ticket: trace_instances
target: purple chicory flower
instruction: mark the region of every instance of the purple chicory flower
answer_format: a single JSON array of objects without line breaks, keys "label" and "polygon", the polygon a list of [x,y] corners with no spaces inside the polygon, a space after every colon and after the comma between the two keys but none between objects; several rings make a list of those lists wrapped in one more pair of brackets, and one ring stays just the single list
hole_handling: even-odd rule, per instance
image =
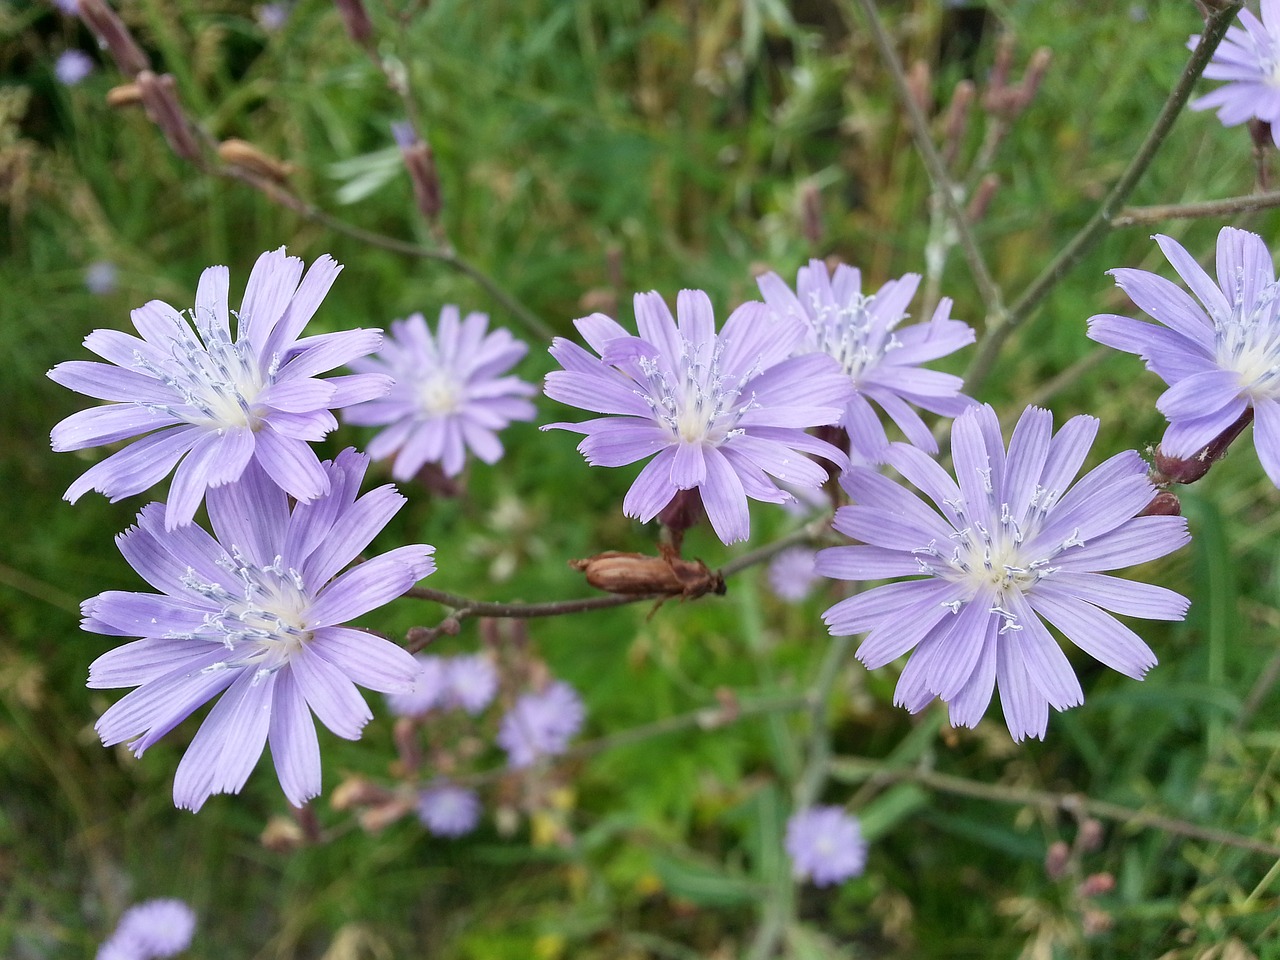
[{"label": "purple chicory flower", "polygon": [[76,16],[79,11],[79,0],[52,0],[53,5],[59,9],[64,14],[70,16]]},{"label": "purple chicory flower", "polygon": [[176,769],[174,796],[176,805],[197,811],[211,794],[239,792],[268,741],[278,778],[289,801],[298,806],[321,792],[319,747],[311,712],[339,737],[356,740],[371,714],[355,684],[386,693],[410,691],[419,667],[413,657],[392,642],[342,624],[396,598],[434,570],[433,547],[419,544],[393,550],[338,573],[367,546],[406,500],[388,484],[356,498],[369,461],[350,449],[322,465],[330,493],[294,506],[256,463],[249,464],[239,482],[211,489],[208,506],[214,537],[195,524],[169,531],[161,522],[162,504],[149,504],[116,542],[125,558],[160,594],[107,591],[83,603],[83,629],[94,633],[141,638],[101,655],[90,667],[90,688],[138,687],[105,712],[95,726],[105,746],[127,741],[138,756],[203,704],[222,693]]},{"label": "purple chicory flower", "polygon": [[197,917],[193,909],[182,900],[174,898],[150,900],[132,907],[125,911],[115,931],[99,950],[98,960],[113,958],[133,960],[150,960],[175,956],[188,948],[193,940]]},{"label": "purple chicory flower", "polygon": [[585,713],[581,699],[570,685],[562,681],[556,681],[540,692],[527,693],[520,696],[501,722],[497,742],[508,754],[509,764],[517,769],[531,766],[542,757],[561,754],[566,750],[569,741],[580,729]]},{"label": "purple chicory flower", "polygon": [[165,519],[167,530],[190,523],[206,491],[237,481],[250,463],[257,462],[283,491],[304,502],[328,493],[330,479],[307,441],[318,441],[338,425],[331,410],[380,396],[390,388],[390,379],[373,373],[317,379],[317,375],[378,349],[381,331],[358,329],[298,339],[342,267],[324,255],[302,276],[303,262],[280,249],[262,254],[253,267],[232,339],[229,320],[227,267],[209,267],[201,276],[190,321],[163,301],[153,300],[131,313],[141,339],[110,329],[95,330],[84,341],[87,348],[109,362],[66,361],[47,373],[54,382],[91,397],[112,402],[75,413],[52,428],[54,451],[77,450],[147,435],[88,469],[63,496],[73,503],[90,488],[115,500],[146,490],[174,469]]},{"label": "purple chicory flower", "polygon": [[793,865],[793,873],[799,879],[808,879],[817,886],[830,886],[863,874],[868,848],[861,834],[859,821],[839,806],[814,806],[793,814],[787,822],[784,845]]},{"label": "purple chicory flower", "polygon": [[445,660],[437,656],[417,653],[414,658],[418,666],[411,688],[407,692],[387,694],[386,700],[389,710],[394,716],[403,717],[420,716],[444,703],[448,693],[448,683]]},{"label": "purple chicory flower", "polygon": [[1124,675],[1140,680],[1157,659],[1146,643],[1107,612],[1160,620],[1182,620],[1189,601],[1168,589],[1109,576],[1103,573],[1163,556],[1189,542],[1186,520],[1175,516],[1138,516],[1155,494],[1145,461],[1133,450],[1113,456],[1072,485],[1096,435],[1098,420],[1085,416],[1073,417],[1053,436],[1050,412],[1028,406],[1015,428],[1006,453],[995,412],[987,405],[968,410],[954,421],[951,442],[956,481],[925,453],[904,443],[890,446],[886,461],[928,498],[932,506],[891,480],[867,468],[852,468],[841,480],[855,503],[836,512],[835,529],[866,544],[820,550],[816,569],[825,576],[853,581],[913,575],[922,578],[879,586],[833,605],[823,616],[834,636],[869,632],[856,655],[871,670],[914,650],[897,684],[895,702],[916,713],[937,696],[949,704],[951,723],[971,727],[983,716],[997,682],[1007,727],[1015,740],[1045,735],[1050,704],[1060,711],[1083,703],[1083,693],[1069,661],[1041,618],[1090,655]]},{"label": "purple chicory flower", "polygon": [[768,568],[768,579],[770,587],[775,595],[781,599],[792,603],[802,601],[822,578],[815,571],[816,551],[808,547],[798,546],[780,552],[771,561]]},{"label": "purple chicory flower", "polygon": [[1246,231],[1224,226],[1217,240],[1217,284],[1179,244],[1167,236],[1154,237],[1164,254],[1201,304],[1169,280],[1138,269],[1117,269],[1110,272],[1134,302],[1163,326],[1115,315],[1098,315],[1090,318],[1088,337],[1115,349],[1139,355],[1169,386],[1156,403],[1170,422],[1160,444],[1163,455],[1181,460],[1193,456],[1238,420],[1250,406],[1254,412],[1254,443],[1263,467],[1272,482],[1280,487],[1280,292],[1270,254],[1261,236]]},{"label": "purple chicory flower", "polygon": [[711,302],[703,291],[683,290],[677,297],[678,324],[657,292],[636,294],[634,301],[639,337],[599,312],[574,323],[600,360],[572,342],[557,337],[550,351],[565,369],[547,375],[545,391],[550,398],[607,416],[579,423],[554,423],[542,427],[586,434],[578,447],[591,465],[622,466],[655,454],[624,497],[623,513],[648,523],[682,490],[697,489],[714,531],[727,544],[749,536],[748,498],[777,504],[793,499],[773,481],[784,480],[801,487],[820,487],[827,479],[826,471],[803,454],[814,454],[846,467],[848,460],[836,447],[805,434],[807,427],[836,422],[853,389],[833,359],[824,355],[790,356],[805,330],[798,320],[771,321],[764,303],[749,302],[735,309],[717,335]]},{"label": "purple chicory flower", "polygon": [[479,823],[481,808],[479,799],[474,791],[445,781],[438,781],[420,792],[417,809],[419,819],[429,832],[439,837],[459,837],[473,831]]},{"label": "purple chicory flower", "polygon": [[[1217,108],[1217,117],[1224,126],[1234,126],[1254,118],[1270,124],[1272,139],[1280,147],[1280,0],[1261,0],[1261,20],[1247,9],[1240,9],[1238,16],[1243,27],[1231,26],[1203,72],[1204,78],[1227,81],[1224,85],[1188,104],[1193,111]],[[1188,39],[1188,47],[1194,50],[1201,40],[1198,34]]]},{"label": "purple chicory flower", "polygon": [[351,362],[351,368],[365,374],[389,375],[395,382],[386,396],[348,408],[343,417],[350,424],[387,427],[368,443],[368,453],[377,460],[395,456],[392,474],[398,480],[410,480],[426,463],[439,463],[448,476],[456,476],[464,467],[468,449],[485,463],[494,464],[504,453],[496,433],[513,421],[532,420],[536,409],[527,398],[536,393],[536,387],[513,376],[503,376],[528,350],[504,328],[487,332],[488,316],[473,311],[462,320],[457,306],[444,306],[434,337],[421,313],[391,324],[391,332],[378,355]]},{"label": "purple chicory flower", "polygon": [[291,4],[284,2],[271,2],[259,5],[255,9],[255,17],[259,26],[266,32],[276,32],[283,28],[287,22],[291,11]]},{"label": "purple chicory flower", "polygon": [[74,86],[79,84],[91,74],[95,67],[95,61],[86,53],[78,49],[68,49],[59,54],[54,65],[54,74],[59,83],[65,86]]},{"label": "purple chicory flower", "polygon": [[118,283],[118,269],[112,261],[100,260],[89,264],[85,269],[84,278],[85,287],[91,293],[98,296],[104,296],[112,293],[116,290]]},{"label": "purple chicory flower", "polygon": [[497,691],[499,680],[497,670],[491,659],[483,654],[451,658],[444,664],[445,684],[444,700],[447,705],[459,707],[472,715],[480,713],[491,703]]},{"label": "purple chicory flower", "polygon": [[938,451],[931,432],[910,404],[952,418],[973,402],[959,392],[963,384],[961,377],[921,368],[921,364],[948,355],[974,341],[974,329],[949,316],[952,300],[941,298],[930,322],[900,327],[921,279],[917,273],[886,282],[875,294],[863,295],[859,270],[840,263],[832,275],[823,261],[814,259],[798,272],[795,293],[775,272],[763,275],[756,281],[772,314],[802,321],[806,332],[798,351],[826,353],[835,358],[855,388],[838,421],[848,433],[855,458],[871,463],[881,462],[889,440],[871,402],[885,411],[911,443],[932,454]]}]

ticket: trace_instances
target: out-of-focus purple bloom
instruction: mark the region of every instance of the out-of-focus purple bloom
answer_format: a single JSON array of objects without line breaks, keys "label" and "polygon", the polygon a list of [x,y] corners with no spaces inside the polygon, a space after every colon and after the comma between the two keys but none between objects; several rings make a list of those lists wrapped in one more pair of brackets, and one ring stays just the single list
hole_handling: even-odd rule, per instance
[{"label": "out-of-focus purple bloom", "polygon": [[79,13],[78,0],[52,0],[53,5],[59,9],[63,13],[69,16],[75,16]]},{"label": "out-of-focus purple bloom", "polygon": [[[1271,125],[1271,134],[1276,145],[1280,147],[1280,0],[1261,0],[1261,20],[1247,9],[1240,9],[1239,18],[1244,27],[1230,27],[1202,74],[1205,78],[1228,81],[1222,86],[1188,104],[1193,111],[1217,108],[1218,119],[1226,126],[1235,126],[1254,117]],[[1194,50],[1200,40],[1200,35],[1192,35],[1187,46]]]},{"label": "out-of-focus purple bloom", "polygon": [[794,547],[778,553],[770,563],[768,569],[768,578],[770,586],[775,595],[784,601],[797,602],[802,601],[821,578],[816,572],[815,567],[816,551],[806,547]]},{"label": "out-of-focus purple bloom", "polygon": [[303,262],[280,249],[260,255],[250,275],[233,340],[230,332],[227,267],[215,266],[203,271],[190,320],[162,301],[153,300],[131,313],[141,339],[110,329],[95,330],[85,340],[86,347],[109,362],[69,361],[58,364],[47,375],[57,383],[91,397],[112,402],[75,413],[54,426],[51,443],[55,452],[83,449],[148,434],[87,470],[63,495],[72,503],[92,488],[115,500],[141,492],[175,469],[164,519],[168,530],[190,523],[206,491],[237,481],[250,463],[257,462],[282,489],[300,501],[311,501],[329,492],[329,478],[310,446],[338,426],[331,410],[380,396],[390,388],[390,378],[371,373],[317,379],[317,375],[378,349],[381,331],[358,329],[298,339],[341,269],[328,255],[320,257],[302,277]]},{"label": "out-of-focus purple bloom", "polygon": [[867,846],[861,835],[859,820],[837,806],[816,806],[794,813],[787,822],[784,845],[793,865],[793,874],[800,879],[806,879],[818,886],[829,886],[860,875],[865,869]]},{"label": "out-of-focus purple bloom", "polygon": [[76,49],[68,49],[58,55],[54,67],[54,73],[57,81],[65,86],[73,86],[77,85],[89,76],[95,68],[95,60],[83,51]]},{"label": "out-of-focus purple bloom", "polygon": [[150,960],[175,956],[189,947],[193,939],[197,917],[191,907],[182,900],[167,898],[147,901],[125,910],[115,931],[98,951],[97,960]]},{"label": "out-of-focus purple bloom", "polygon": [[780,504],[793,498],[774,482],[781,479],[802,487],[818,487],[828,479],[825,470],[803,454],[821,456],[843,467],[849,462],[840,450],[803,432],[809,427],[836,422],[853,389],[832,359],[824,355],[790,356],[805,330],[798,319],[771,320],[764,303],[745,303],[732,312],[718,335],[710,299],[701,291],[683,290],[677,297],[678,324],[657,292],[635,295],[638,338],[599,312],[574,323],[600,360],[572,342],[557,337],[550,351],[565,369],[548,374],[544,391],[553,399],[607,416],[579,423],[553,423],[541,429],[563,429],[587,435],[578,447],[591,465],[624,466],[654,454],[624,498],[623,513],[647,523],[682,490],[697,489],[715,533],[727,544],[749,536],[748,498]]},{"label": "out-of-focus purple bloom", "polygon": [[444,837],[459,837],[471,832],[478,826],[481,810],[479,798],[473,790],[443,781],[434,784],[421,791],[416,809],[420,822],[434,835]]},{"label": "out-of-focus purple bloom", "polygon": [[262,29],[267,32],[275,32],[283,28],[289,17],[291,9],[290,4],[282,2],[264,3],[256,8],[255,13],[257,22]]},{"label": "out-of-focus purple bloom", "polygon": [[1189,541],[1185,519],[1172,516],[1137,516],[1155,495],[1146,464],[1134,450],[1115,455],[1072,485],[1097,432],[1096,418],[1073,417],[1053,436],[1050,412],[1028,406],[1013,433],[1006,453],[995,412],[986,405],[968,410],[954,422],[951,442],[956,481],[926,454],[906,444],[891,444],[886,461],[923,493],[933,505],[871,469],[853,468],[841,480],[854,502],[836,512],[835,529],[867,545],[828,548],[818,553],[817,572],[841,580],[872,580],[915,575],[918,579],[880,586],[837,603],[823,615],[833,635],[868,633],[856,655],[871,670],[914,650],[898,682],[894,702],[916,713],[937,696],[949,704],[951,723],[971,727],[983,716],[997,682],[1006,723],[1015,740],[1044,736],[1050,704],[1060,711],[1084,702],[1082,690],[1068,660],[1041,618],[1094,658],[1129,677],[1140,680],[1157,659],[1146,643],[1109,613],[1163,620],[1182,620],[1189,601],[1166,588],[1116,578],[1102,573],[1166,555]]},{"label": "out-of-focus purple bloom", "polygon": [[393,715],[401,717],[416,717],[444,704],[449,690],[445,661],[440,657],[419,653],[414,659],[419,666],[411,689],[405,692],[389,694],[386,699],[389,710]]},{"label": "out-of-focus purple bloom", "polygon": [[395,121],[390,124],[392,135],[397,146],[403,150],[407,150],[419,143],[420,139],[412,123],[408,121]]},{"label": "out-of-focus purple bloom", "polygon": [[351,362],[351,368],[365,374],[388,375],[395,381],[387,396],[349,408],[343,418],[351,424],[388,427],[373,438],[367,449],[371,456],[379,460],[395,455],[392,476],[399,480],[411,479],[427,462],[440,464],[447,475],[454,476],[463,470],[468,449],[485,463],[494,464],[504,453],[496,433],[513,421],[532,420],[536,410],[527,398],[537,392],[534,386],[506,373],[528,350],[504,328],[487,333],[488,317],[481,313],[469,313],[463,321],[457,306],[444,306],[434,337],[421,313],[391,324],[391,332],[378,355]]},{"label": "out-of-focus purple bloom", "polygon": [[943,297],[929,322],[900,327],[907,316],[906,309],[918,287],[920,276],[912,273],[886,283],[872,296],[862,294],[860,271],[840,263],[832,276],[823,261],[815,260],[799,270],[795,292],[775,273],[764,274],[756,281],[773,315],[802,320],[806,332],[799,351],[826,353],[835,358],[855,387],[842,413],[840,424],[849,434],[854,457],[874,464],[882,461],[888,438],[871,401],[885,411],[911,443],[933,454],[938,450],[930,430],[909,404],[952,418],[972,403],[959,392],[964,382],[957,376],[920,368],[921,364],[950,354],[975,340],[973,328],[948,316],[953,301]]},{"label": "out-of-focus purple bloom", "polygon": [[446,687],[445,700],[448,705],[459,707],[473,715],[480,713],[492,702],[498,687],[498,673],[491,659],[483,654],[456,657],[446,661],[444,669]]},{"label": "out-of-focus purple bloom", "polygon": [[197,810],[211,794],[239,792],[269,739],[277,775],[289,801],[297,806],[321,792],[320,759],[312,712],[336,735],[355,740],[372,715],[355,684],[386,693],[409,691],[420,669],[413,657],[392,642],[342,624],[398,597],[434,569],[431,546],[418,544],[398,548],[338,573],[362,552],[406,500],[388,484],[358,497],[368,458],[349,450],[322,465],[330,493],[290,508],[288,498],[257,464],[249,464],[239,482],[211,489],[207,506],[216,539],[196,524],[169,531],[161,522],[162,504],[149,504],[116,542],[125,558],[160,594],[107,591],[83,603],[83,629],[109,635],[141,638],[100,656],[90,667],[90,688],[138,687],[105,712],[95,726],[105,746],[127,741],[138,756],[204,703],[223,693],[202,724],[177,769],[173,794],[177,806]]},{"label": "out-of-focus purple bloom", "polygon": [[542,757],[556,755],[564,752],[570,740],[581,727],[585,714],[581,699],[570,685],[562,681],[556,681],[540,692],[522,694],[501,722],[497,742],[508,754],[511,767],[521,768],[530,766]]},{"label": "out-of-focus purple bloom", "polygon": [[1170,422],[1160,445],[1164,455],[1180,459],[1191,457],[1228,428],[1251,406],[1254,411],[1254,441],[1261,463],[1273,483],[1280,487],[1280,291],[1269,252],[1261,236],[1226,226],[1219,233],[1217,245],[1217,284],[1179,244],[1167,236],[1154,237],[1168,260],[1200,301],[1199,305],[1174,283],[1147,271],[1120,268],[1110,272],[1134,302],[1163,326],[1115,315],[1098,315],[1090,318],[1088,337],[1116,349],[1136,354],[1170,386],[1156,404]]},{"label": "out-of-focus purple bloom", "polygon": [[118,282],[118,270],[115,264],[110,261],[103,260],[90,263],[85,271],[84,278],[85,287],[90,293],[100,296],[109,295],[116,290]]}]

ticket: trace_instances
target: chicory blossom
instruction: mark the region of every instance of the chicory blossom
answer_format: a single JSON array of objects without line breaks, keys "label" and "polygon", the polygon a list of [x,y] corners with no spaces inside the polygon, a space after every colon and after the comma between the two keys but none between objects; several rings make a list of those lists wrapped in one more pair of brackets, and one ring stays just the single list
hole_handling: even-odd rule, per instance
[{"label": "chicory blossom", "polygon": [[959,392],[964,383],[960,377],[922,368],[920,364],[944,357],[974,341],[973,328],[949,317],[952,300],[942,297],[929,322],[902,326],[907,308],[918,287],[921,275],[911,273],[887,282],[873,295],[862,294],[860,270],[840,263],[832,275],[823,261],[813,260],[798,271],[795,292],[775,273],[763,274],[756,282],[773,315],[803,321],[805,334],[798,351],[826,353],[838,362],[854,388],[838,423],[847,431],[855,458],[871,463],[880,463],[889,440],[872,403],[881,408],[903,432],[909,442],[932,454],[938,451],[931,432],[911,405],[952,418],[973,402]]},{"label": "chicory blossom", "polygon": [[928,498],[928,502],[872,469],[854,467],[841,480],[854,503],[837,511],[834,528],[866,545],[832,547],[818,552],[817,571],[828,577],[860,581],[912,575],[918,579],[878,586],[833,605],[823,616],[833,635],[867,634],[856,655],[871,670],[912,651],[898,682],[894,702],[916,713],[937,696],[948,703],[953,725],[973,727],[984,714],[997,683],[1006,723],[1014,740],[1045,735],[1049,705],[1060,711],[1083,703],[1083,693],[1069,661],[1043,620],[1091,656],[1124,675],[1140,680],[1157,659],[1146,643],[1110,613],[1161,620],[1182,620],[1189,601],[1169,589],[1109,576],[1105,572],[1164,556],[1189,541],[1184,517],[1139,515],[1156,494],[1146,464],[1134,450],[1113,456],[1072,485],[1096,436],[1098,420],[1085,416],[1073,417],[1053,436],[1051,413],[1029,406],[1020,418],[1006,451],[995,412],[987,405],[969,409],[954,421],[951,441],[955,480],[929,456],[907,444],[891,444],[886,461]]},{"label": "chicory blossom", "polygon": [[1116,349],[1138,355],[1170,386],[1157,401],[1157,408],[1171,421],[1160,444],[1162,455],[1180,460],[1191,457],[1234,424],[1251,407],[1254,414],[1254,442],[1262,466],[1273,483],[1280,487],[1280,288],[1266,244],[1257,234],[1224,226],[1217,240],[1217,283],[1174,239],[1157,235],[1154,240],[1200,303],[1171,281],[1139,269],[1118,269],[1111,271],[1122,290],[1160,325],[1115,315],[1098,315],[1089,319],[1088,337]]},{"label": "chicory blossom", "polygon": [[410,689],[404,692],[388,694],[386,700],[388,708],[393,715],[399,717],[413,717],[420,716],[441,705],[445,700],[448,689],[445,661],[436,655],[418,654],[414,658],[418,666]]},{"label": "chicory blossom", "polygon": [[163,301],[153,300],[131,313],[141,339],[109,328],[93,331],[83,343],[108,362],[66,361],[54,367],[47,376],[69,389],[109,403],[71,414],[52,429],[54,451],[76,450],[142,437],[88,469],[63,495],[72,503],[92,488],[115,500],[141,492],[174,471],[165,516],[167,530],[190,523],[206,492],[239,480],[250,463],[258,463],[278,486],[299,501],[311,501],[329,492],[329,477],[308,442],[320,440],[338,425],[331,411],[382,395],[390,388],[390,378],[372,373],[317,379],[317,375],[378,349],[381,331],[357,329],[298,339],[342,268],[330,258],[322,255],[303,276],[303,261],[278,250],[262,254],[253,267],[232,337],[228,304],[229,270],[219,265],[203,271],[189,319]]},{"label": "chicory blossom", "polygon": [[418,798],[417,813],[420,821],[432,835],[443,837],[459,837],[473,831],[479,823],[481,808],[479,799],[474,791],[445,781],[439,781],[422,790]]},{"label": "chicory blossom", "polygon": [[89,76],[94,70],[95,62],[87,53],[78,49],[69,49],[59,54],[54,65],[54,74],[59,83],[65,86],[73,86],[77,85]]},{"label": "chicory blossom", "polygon": [[375,460],[395,457],[391,475],[398,480],[410,480],[426,463],[439,463],[447,476],[457,476],[464,467],[468,450],[488,465],[497,462],[505,452],[496,434],[511,422],[533,420],[536,410],[528,398],[537,392],[535,386],[505,373],[526,354],[528,347],[502,328],[487,332],[488,316],[474,311],[462,319],[457,306],[444,306],[434,336],[421,313],[391,324],[391,332],[378,355],[351,362],[351,368],[362,373],[388,375],[394,382],[388,395],[347,409],[343,418],[350,424],[387,427],[372,439],[366,449]]},{"label": "chicory blossom", "polygon": [[713,529],[726,544],[749,536],[748,498],[780,504],[793,499],[775,480],[811,488],[824,484],[828,473],[805,454],[823,457],[844,468],[849,461],[836,447],[805,434],[806,428],[836,422],[853,389],[832,358],[819,354],[791,357],[805,330],[798,319],[773,320],[763,303],[749,302],[735,309],[717,334],[711,302],[703,291],[683,290],[677,297],[678,323],[658,293],[637,293],[634,301],[639,337],[599,312],[574,323],[599,358],[570,341],[557,337],[550,351],[565,369],[548,374],[544,390],[551,399],[606,415],[580,423],[553,423],[542,427],[586,434],[578,448],[591,465],[622,466],[654,455],[629,490],[623,502],[624,514],[648,523],[682,490],[697,489]]},{"label": "chicory blossom", "polygon": [[566,750],[569,740],[580,730],[585,714],[583,704],[576,691],[564,681],[556,681],[541,691],[522,694],[501,721],[496,743],[508,752],[509,764],[516,769],[530,766],[543,757],[561,754]]},{"label": "chicory blossom", "polygon": [[[1280,147],[1280,0],[1261,0],[1261,20],[1247,9],[1242,8],[1238,15],[1243,27],[1231,26],[1203,72],[1204,78],[1227,81],[1224,85],[1188,104],[1193,111],[1217,108],[1218,119],[1224,126],[1234,126],[1253,118],[1269,123],[1272,140]],[[1192,35],[1188,41],[1188,48],[1194,50],[1200,42],[1200,35]]]},{"label": "chicory blossom", "polygon": [[155,960],[176,956],[191,945],[196,925],[196,914],[188,904],[177,898],[163,898],[144,902],[126,910],[112,935],[102,946],[97,955],[98,960]]},{"label": "chicory blossom", "polygon": [[816,553],[812,548],[797,546],[782,551],[773,558],[768,566],[767,577],[771,589],[778,598],[790,602],[797,603],[805,599],[817,583],[822,579],[815,570]]},{"label": "chicory blossom", "polygon": [[163,504],[149,504],[116,542],[125,558],[160,594],[107,591],[83,603],[83,629],[105,635],[142,637],[102,655],[90,666],[90,688],[138,687],[105,712],[95,726],[105,746],[127,741],[138,756],[205,703],[221,694],[178,765],[174,785],[175,804],[195,811],[214,793],[239,792],[268,741],[278,778],[288,800],[298,806],[321,792],[321,766],[312,712],[336,735],[354,741],[372,715],[355,684],[386,693],[409,691],[419,670],[413,657],[392,642],[342,624],[396,598],[434,570],[433,547],[420,544],[401,547],[339,572],[361,553],[406,500],[388,484],[357,497],[369,461],[350,449],[322,465],[330,493],[290,508],[288,496],[253,462],[238,482],[211,489],[207,503],[214,537],[195,524],[169,531],[162,523]]},{"label": "chicory blossom", "polygon": [[839,806],[815,806],[792,814],[786,825],[784,847],[792,862],[794,875],[799,879],[808,879],[817,886],[830,886],[860,875],[865,869],[867,846],[862,836],[859,821]]},{"label": "chicory blossom", "polygon": [[480,714],[492,701],[497,692],[499,681],[497,670],[491,658],[483,654],[450,658],[445,664],[446,686],[444,700],[449,705],[458,707],[472,715]]}]

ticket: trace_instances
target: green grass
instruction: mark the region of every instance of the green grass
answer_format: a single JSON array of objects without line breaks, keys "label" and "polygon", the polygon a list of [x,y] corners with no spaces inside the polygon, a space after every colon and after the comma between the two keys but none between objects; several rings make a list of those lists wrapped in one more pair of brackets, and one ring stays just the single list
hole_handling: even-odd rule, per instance
[{"label": "green grass", "polygon": [[[62,503],[59,493],[101,453],[50,454],[48,428],[85,403],[42,376],[96,327],[126,328],[130,309],[154,297],[187,306],[202,267],[227,262],[237,292],[259,252],[284,244],[308,260],[328,251],[347,267],[314,322],[318,330],[374,325],[449,302],[487,311],[532,343],[520,375],[536,381],[553,366],[544,347],[462,273],[376,248],[304,220],[238,183],[201,174],[176,159],[140,110],[105,107],[111,64],[70,91],[52,82],[51,58],[71,44],[93,50],[88,33],[44,4],[18,2],[0,11],[0,352],[5,358],[0,510],[7,520],[0,574],[0,952],[16,959],[91,955],[126,905],[153,896],[182,896],[201,916],[192,958],[649,958],[745,955],[769,898],[790,895],[779,839],[809,730],[798,710],[674,733],[567,762],[532,799],[510,780],[489,784],[483,828],[463,841],[433,841],[410,818],[369,834],[328,799],[352,773],[390,782],[396,754],[384,710],[353,745],[321,732],[326,794],[312,805],[324,841],[273,852],[258,838],[288,808],[265,760],[241,796],[213,798],[196,817],[172,808],[172,773],[196,726],[187,722],[142,759],[99,746],[91,725],[119,693],[85,690],[87,667],[111,642],[78,630],[78,601],[101,591],[141,586],[110,542],[145,501]],[[382,56],[402,66],[440,167],[446,233],[459,251],[560,334],[608,297],[628,324],[632,291],[706,288],[721,314],[754,292],[753,267],[793,273],[812,254],[858,263],[871,283],[923,268],[929,185],[866,29],[830,4],[613,0],[369,0]],[[1272,687],[1277,632],[1277,494],[1245,443],[1184,498],[1193,545],[1140,573],[1193,598],[1186,623],[1140,625],[1162,663],[1139,685],[1073,656],[1088,695],[1084,707],[1051,717],[1047,741],[1011,746],[997,713],[973,732],[951,732],[932,709],[916,719],[891,705],[896,670],[842,669],[828,714],[835,752],[895,769],[912,763],[993,787],[1074,792],[1276,842],[1280,713]],[[782,939],[788,957],[1198,957],[1235,939],[1262,956],[1278,956],[1280,884],[1267,857],[1150,830],[1109,825],[1104,842],[1055,882],[1041,866],[1049,844],[1076,836],[1073,818],[1046,809],[871,783],[859,775],[830,782],[823,802],[853,802],[874,838],[867,875],[831,891],[800,887]],[[956,22],[923,1],[882,5],[907,59],[927,62],[938,102],[965,73],[986,76],[1001,29],[1017,36],[1015,78],[1038,45],[1055,55],[1040,94],[993,157],[1001,188],[976,232],[1007,301],[1014,298],[1088,215],[1132,154],[1185,61],[1184,39],[1201,27],[1193,4],[994,3],[972,62],[939,59]],[[323,0],[301,0],[281,33],[264,35],[246,2],[121,0],[123,16],[211,134],[240,137],[295,165],[292,190],[350,223],[403,240],[430,242],[388,134],[405,109]],[[529,648],[585,695],[590,739],[706,706],[731,689],[745,702],[805,692],[829,642],[819,617],[835,591],[786,607],[753,570],[732,579],[728,596],[529,622]],[[636,471],[587,468],[567,435],[513,426],[499,467],[472,466],[464,501],[438,501],[420,489],[374,549],[422,539],[437,546],[440,570],[427,585],[485,599],[552,600],[586,592],[566,560],[606,549],[650,550],[655,533],[621,517],[620,500]],[[1088,255],[1010,342],[979,397],[1012,417],[1033,389],[1089,352],[1083,322],[1093,313],[1132,310],[1104,272],[1120,264],[1169,272],[1142,227],[1117,230]],[[1248,134],[1192,113],[1181,118],[1132,202],[1165,203],[1249,193],[1254,177]],[[1112,356],[1047,401],[1059,419],[1088,411],[1104,421],[1090,464],[1159,439],[1158,383],[1133,357]],[[961,255],[953,250],[939,285],[959,317],[980,325],[983,311]],[[439,607],[404,599],[364,621],[388,632],[439,622]],[[1160,226],[1204,259],[1220,223],[1180,221]],[[120,266],[120,289],[100,298],[83,290],[83,267],[101,258]],[[716,567],[741,552],[695,530],[688,551]],[[817,187],[824,235],[814,244],[802,232],[801,196]],[[753,510],[753,546],[792,528],[762,506]],[[1094,873],[1113,874],[1116,888],[1086,904],[1074,887]],[[482,635],[472,620],[441,651],[474,651]],[[1232,221],[1272,237],[1278,222],[1270,213]],[[981,149],[981,115],[961,148],[962,168]],[[345,428],[323,445],[327,456],[366,437]],[[481,738],[476,768],[498,767],[502,757]],[[538,423],[566,416],[543,397]]]}]

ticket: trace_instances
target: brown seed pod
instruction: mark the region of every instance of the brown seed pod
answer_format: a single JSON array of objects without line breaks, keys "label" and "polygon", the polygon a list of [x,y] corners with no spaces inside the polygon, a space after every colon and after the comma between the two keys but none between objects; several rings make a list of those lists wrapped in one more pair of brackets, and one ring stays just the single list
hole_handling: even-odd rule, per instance
[{"label": "brown seed pod", "polygon": [[588,558],[570,561],[571,568],[583,571],[589,584],[603,591],[632,596],[655,596],[697,598],[709,593],[723,595],[726,590],[723,577],[698,560],[684,560],[674,555],[660,556],[614,551],[607,551]]},{"label": "brown seed pod", "polygon": [[121,108],[142,103],[142,93],[138,84],[132,82],[112,87],[107,93],[105,99],[108,106],[114,108]]},{"label": "brown seed pod", "polygon": [[266,154],[248,141],[236,138],[229,138],[220,143],[217,150],[219,158],[226,163],[266,177],[278,183],[285,183],[295,169],[293,165]]}]

